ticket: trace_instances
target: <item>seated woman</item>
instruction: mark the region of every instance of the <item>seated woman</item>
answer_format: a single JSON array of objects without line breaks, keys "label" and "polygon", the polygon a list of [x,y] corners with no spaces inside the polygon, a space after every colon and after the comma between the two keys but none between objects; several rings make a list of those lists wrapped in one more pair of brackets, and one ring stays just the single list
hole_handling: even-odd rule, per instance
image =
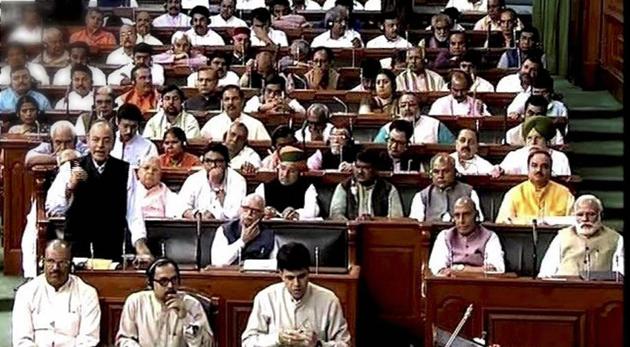
[{"label": "seated woman", "polygon": [[16,119],[13,120],[14,124],[8,131],[9,134],[29,134],[33,133],[40,134],[44,134],[48,133],[49,126],[37,118],[40,116],[38,103],[33,97],[26,95],[19,98],[16,104]]},{"label": "seated woman", "polygon": [[200,53],[195,49],[191,50],[191,45],[190,40],[186,34],[182,31],[178,31],[172,35],[171,42],[172,47],[169,51],[153,56],[153,62],[159,64],[167,64],[183,66],[188,66],[195,70],[201,66],[206,65],[208,58],[201,53]]},{"label": "seated woman", "polygon": [[194,166],[202,165],[198,157],[185,151],[187,143],[185,132],[180,127],[171,127],[164,134],[162,146],[164,153],[160,155],[159,160],[160,166],[163,168],[180,168],[189,170]]},{"label": "seated woman", "polygon": [[161,180],[161,170],[159,158],[152,156],[144,158],[141,162],[137,174],[139,182],[137,188],[137,192],[142,200],[141,205],[143,218],[180,218],[185,210],[184,204],[180,202],[178,195],[170,190]]},{"label": "seated woman", "polygon": [[397,90],[396,81],[396,77],[392,71],[388,69],[384,69],[377,74],[375,82],[375,96],[372,97],[367,105],[369,107],[369,111],[366,109],[366,100],[362,101],[359,113],[370,112],[373,113],[385,113],[393,115],[397,114],[398,102],[399,97],[396,91]]}]

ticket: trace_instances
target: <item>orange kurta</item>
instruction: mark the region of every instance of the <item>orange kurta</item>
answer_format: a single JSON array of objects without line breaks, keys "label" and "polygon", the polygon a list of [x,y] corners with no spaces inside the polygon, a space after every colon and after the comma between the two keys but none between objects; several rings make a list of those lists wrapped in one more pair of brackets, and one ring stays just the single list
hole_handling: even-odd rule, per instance
[{"label": "orange kurta", "polygon": [[98,30],[94,33],[89,33],[86,28],[71,35],[70,40],[71,43],[75,42],[80,41],[86,42],[88,45],[101,47],[106,46],[116,46],[116,41],[115,36],[111,33],[107,31],[103,30]]},{"label": "orange kurta", "polygon": [[194,166],[197,166],[201,164],[199,158],[192,154],[185,152],[184,151],[184,155],[181,161],[177,162],[174,162],[172,157],[165,153],[160,155],[160,166],[163,168],[177,168],[190,169]]}]

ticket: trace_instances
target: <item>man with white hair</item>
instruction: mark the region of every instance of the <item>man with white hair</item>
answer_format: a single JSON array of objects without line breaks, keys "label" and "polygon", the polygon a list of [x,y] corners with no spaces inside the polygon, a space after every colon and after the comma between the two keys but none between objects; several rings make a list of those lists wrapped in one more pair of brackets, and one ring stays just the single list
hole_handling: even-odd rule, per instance
[{"label": "man with white hair", "polygon": [[341,5],[337,5],[326,12],[324,20],[326,26],[329,30],[321,34],[314,38],[310,47],[344,48],[359,48],[364,46],[363,42],[359,33],[352,29],[348,28],[349,16],[347,9]]},{"label": "man with white hair", "polygon": [[242,199],[239,212],[239,218],[231,220],[225,223],[217,229],[212,245],[211,252],[211,264],[215,266],[220,266],[237,264],[238,260],[253,259],[275,259],[277,251],[276,245],[274,241],[274,234],[272,230],[262,226],[259,223],[263,218],[265,206],[265,199],[259,195],[255,194],[249,194]]},{"label": "man with white hair", "polygon": [[624,258],[623,237],[616,231],[604,225],[601,220],[601,215],[603,211],[603,206],[601,202],[595,195],[586,194],[576,199],[572,209],[572,214],[575,218],[573,225],[560,230],[551,243],[542,261],[538,277],[565,276],[578,276],[581,272],[590,271],[614,271],[624,274]]},{"label": "man with white hair", "polygon": [[35,63],[47,65],[57,65],[64,66],[69,63],[69,54],[65,48],[64,40],[62,31],[55,27],[45,28],[43,35],[43,51],[32,61]]},{"label": "man with white hair", "polygon": [[159,157],[155,155],[151,155],[143,158],[140,163],[137,174],[139,183],[137,187],[137,192],[141,200],[142,214],[144,218],[181,218],[185,208],[177,194],[172,191],[161,180],[162,171]]}]

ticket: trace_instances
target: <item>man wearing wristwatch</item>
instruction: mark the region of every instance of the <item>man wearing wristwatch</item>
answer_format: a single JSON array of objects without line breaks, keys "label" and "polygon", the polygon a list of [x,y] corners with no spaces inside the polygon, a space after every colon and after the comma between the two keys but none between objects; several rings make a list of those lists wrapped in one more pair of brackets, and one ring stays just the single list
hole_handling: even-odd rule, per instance
[{"label": "man wearing wristwatch", "polygon": [[457,199],[454,205],[453,217],[455,226],[440,232],[435,240],[429,261],[429,268],[434,275],[442,275],[449,276],[457,272],[480,272],[489,271],[503,273],[505,270],[502,247],[496,234],[482,226],[478,220],[475,202],[469,197],[462,197]]}]

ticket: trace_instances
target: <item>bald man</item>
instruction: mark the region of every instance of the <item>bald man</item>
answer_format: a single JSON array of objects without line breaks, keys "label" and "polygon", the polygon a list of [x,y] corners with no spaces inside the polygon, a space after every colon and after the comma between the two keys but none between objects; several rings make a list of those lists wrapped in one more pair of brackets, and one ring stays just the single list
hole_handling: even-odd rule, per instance
[{"label": "bald man", "polygon": [[137,36],[136,40],[136,44],[145,43],[153,46],[156,45],[163,45],[162,41],[151,35],[151,25],[152,19],[150,15],[147,11],[142,11],[137,13],[136,14],[136,22],[135,24]]},{"label": "bald man", "polygon": [[450,276],[458,272],[466,272],[477,273],[487,271],[502,273],[505,271],[503,252],[498,236],[493,232],[482,226],[477,218],[477,213],[475,203],[470,197],[461,197],[454,202],[454,218],[455,226],[440,232],[435,240],[429,261],[429,268],[434,275],[441,275]]},{"label": "bald man", "polygon": [[436,72],[425,68],[425,52],[423,48],[414,47],[407,50],[406,55],[406,70],[399,74],[396,79],[396,83],[398,91],[415,92],[439,91],[443,89],[445,82],[441,75]]},{"label": "bald man", "polygon": [[469,74],[461,70],[452,70],[449,85],[450,94],[446,96],[438,98],[432,105],[429,112],[429,116],[437,116],[442,115],[472,117],[487,116],[491,116],[485,104],[479,99],[468,95],[470,87],[473,83],[473,81]]},{"label": "bald man", "polygon": [[264,227],[259,224],[264,215],[265,203],[264,198],[256,194],[249,194],[243,198],[239,212],[239,218],[230,221],[224,224],[217,229],[211,250],[211,264],[214,266],[239,265],[239,261],[247,259],[275,259],[277,251],[273,231]]},{"label": "bald man", "polygon": [[[92,257],[110,259],[117,261],[121,259],[121,250],[125,248],[132,252],[131,244],[136,249],[138,263],[150,263],[153,258],[146,244],[146,231],[136,188],[137,183],[134,172],[128,163],[110,156],[114,141],[114,131],[107,121],[100,120],[93,124],[88,135],[89,154],[74,162],[62,165],[57,176],[53,182],[46,198],[46,208],[66,217],[64,238],[73,243],[73,255],[80,257]],[[131,243],[127,248],[127,234],[130,234]]]},{"label": "bald man", "polygon": [[130,25],[125,25],[120,26],[119,33],[119,37],[120,47],[113,51],[108,55],[106,60],[106,64],[115,65],[124,65],[134,63],[133,54],[133,49],[137,40],[136,26]]},{"label": "bald man", "polygon": [[69,54],[66,50],[62,31],[55,27],[51,27],[44,30],[43,37],[43,51],[32,62],[47,65],[53,65],[64,66],[69,63]]},{"label": "bald man", "polygon": [[138,179],[140,184],[137,186],[138,190],[138,194],[141,200],[142,214],[144,218],[181,218],[185,209],[185,206],[177,194],[175,193],[161,181],[162,172],[159,156],[148,156],[143,158],[140,162],[137,173]]}]

